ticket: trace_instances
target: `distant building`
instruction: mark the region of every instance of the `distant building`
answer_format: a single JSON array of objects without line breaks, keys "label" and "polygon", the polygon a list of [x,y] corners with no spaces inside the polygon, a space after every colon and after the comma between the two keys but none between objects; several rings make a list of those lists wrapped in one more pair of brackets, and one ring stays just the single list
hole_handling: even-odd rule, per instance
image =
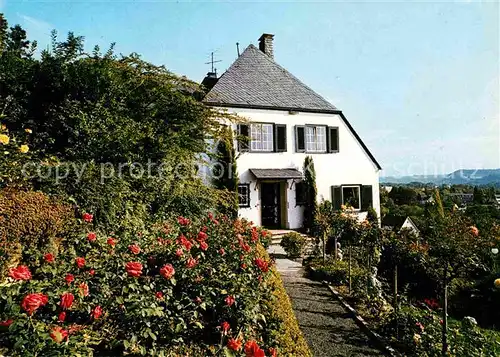
[{"label": "distant building", "polygon": [[468,204],[473,202],[474,196],[472,193],[450,193],[449,196],[455,203],[461,206],[464,206]]},{"label": "distant building", "polygon": [[394,231],[399,232],[403,229],[407,229],[411,230],[414,234],[418,236],[420,235],[420,231],[416,225],[410,217],[389,216],[385,216],[382,220],[382,228]]},{"label": "distant building", "polygon": [[382,186],[382,189],[386,191],[388,193],[390,193],[392,191],[393,187],[394,186]]}]

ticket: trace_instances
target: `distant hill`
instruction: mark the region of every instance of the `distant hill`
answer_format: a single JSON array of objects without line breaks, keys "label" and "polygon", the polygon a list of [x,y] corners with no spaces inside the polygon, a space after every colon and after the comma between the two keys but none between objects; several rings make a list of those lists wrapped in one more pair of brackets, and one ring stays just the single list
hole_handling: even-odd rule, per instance
[{"label": "distant hill", "polygon": [[446,175],[419,175],[396,177],[381,177],[379,182],[386,184],[398,184],[421,183],[440,185],[445,184],[460,184],[475,185],[479,186],[484,185],[492,185],[500,188],[500,169],[461,169],[463,170],[458,170]]}]

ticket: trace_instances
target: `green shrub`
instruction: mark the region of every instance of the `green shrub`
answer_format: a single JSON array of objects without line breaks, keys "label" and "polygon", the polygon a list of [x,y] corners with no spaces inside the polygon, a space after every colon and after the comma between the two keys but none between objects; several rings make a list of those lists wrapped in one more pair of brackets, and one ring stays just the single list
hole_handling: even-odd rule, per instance
[{"label": "green shrub", "polygon": [[300,256],[305,246],[306,242],[305,238],[300,234],[296,232],[289,232],[282,237],[280,244],[288,255],[293,258]]},{"label": "green shrub", "polygon": [[31,249],[41,249],[56,252],[62,239],[69,236],[73,227],[74,215],[71,208],[52,199],[40,192],[19,190],[14,188],[6,188],[0,191],[0,281],[4,278],[6,268],[14,265]]},{"label": "green shrub", "polygon": [[[112,235],[91,235],[91,223],[83,223],[78,237],[68,246],[49,257],[44,249],[28,249],[16,269],[32,272],[24,281],[12,274],[0,288],[0,344],[5,350],[0,352],[9,356],[32,355],[145,355],[174,355],[177,350],[182,355],[229,355],[227,342],[231,338],[238,339],[243,343],[255,340],[268,356],[272,347],[282,356],[281,350],[300,350],[300,347],[284,345],[285,335],[292,341],[296,341],[299,329],[291,320],[292,333],[283,327],[284,315],[276,310],[284,306],[275,300],[274,293],[280,289],[275,280],[277,274],[271,270],[271,261],[259,242],[259,231],[248,223],[210,215],[199,221],[191,221],[182,217],[176,222],[151,227],[149,231],[132,235]],[[61,298],[67,293],[73,294],[74,300],[65,307]],[[228,331],[221,331],[221,322],[228,322]],[[45,297],[34,299],[32,293],[42,293]],[[289,305],[285,313],[291,319],[293,315]],[[67,281],[67,274],[73,275],[74,281]],[[29,306],[38,308],[29,315]],[[27,299],[31,299],[33,303],[26,306]]]}]

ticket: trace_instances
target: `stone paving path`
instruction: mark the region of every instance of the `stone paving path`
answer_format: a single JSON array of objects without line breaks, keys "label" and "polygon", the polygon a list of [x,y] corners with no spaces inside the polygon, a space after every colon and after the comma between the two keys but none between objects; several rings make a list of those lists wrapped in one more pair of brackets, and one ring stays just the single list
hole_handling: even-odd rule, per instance
[{"label": "stone paving path", "polygon": [[371,342],[369,338],[362,332],[348,313],[323,284],[304,278],[304,271],[301,264],[278,256],[276,260],[277,268],[283,279],[286,290],[290,298],[301,329],[315,357],[348,356],[385,356]]}]

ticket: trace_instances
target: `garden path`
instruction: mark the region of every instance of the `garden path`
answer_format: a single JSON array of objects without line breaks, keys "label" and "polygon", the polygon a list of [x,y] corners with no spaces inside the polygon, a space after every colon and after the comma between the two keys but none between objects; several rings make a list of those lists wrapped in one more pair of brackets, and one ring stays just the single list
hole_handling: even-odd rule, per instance
[{"label": "garden path", "polygon": [[304,271],[300,263],[292,261],[277,254],[276,259],[277,268],[282,277],[287,292],[290,298],[301,329],[315,357],[350,356],[384,356],[384,354],[374,346],[368,336],[363,333],[347,311],[336,301],[331,293],[322,283],[313,281],[304,277]]}]

